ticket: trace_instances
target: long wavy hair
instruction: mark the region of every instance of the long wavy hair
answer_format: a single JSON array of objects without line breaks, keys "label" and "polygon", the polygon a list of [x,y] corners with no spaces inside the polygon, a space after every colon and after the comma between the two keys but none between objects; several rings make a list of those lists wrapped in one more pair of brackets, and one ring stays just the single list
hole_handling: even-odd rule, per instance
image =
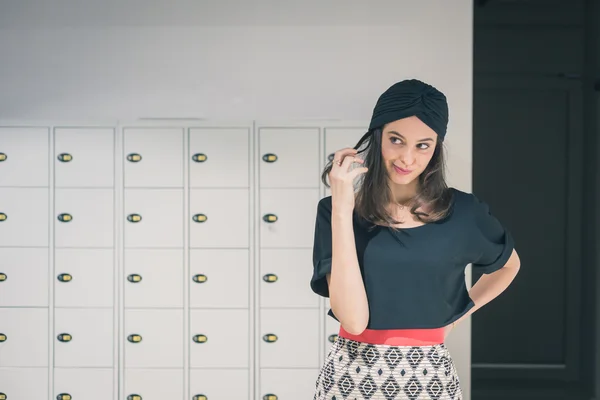
[{"label": "long wavy hair", "polygon": [[[382,225],[394,228],[392,225],[403,223],[394,219],[389,211],[389,206],[395,202],[389,182],[389,176],[382,157],[382,141],[383,127],[370,130],[364,134],[354,147],[357,151],[359,157],[365,159],[363,165],[356,164],[357,167],[366,166],[368,171],[360,175],[355,182],[355,212],[361,217],[374,225]],[[418,178],[419,182],[417,193],[409,202],[410,211],[420,222],[429,223],[441,220],[447,217],[451,211],[452,201],[452,193],[445,182],[445,149],[444,142],[438,138],[434,153],[428,165]],[[321,177],[322,182],[329,188],[328,177],[332,167],[332,162],[331,158],[325,167]],[[420,208],[429,210],[429,213],[416,210]]]}]

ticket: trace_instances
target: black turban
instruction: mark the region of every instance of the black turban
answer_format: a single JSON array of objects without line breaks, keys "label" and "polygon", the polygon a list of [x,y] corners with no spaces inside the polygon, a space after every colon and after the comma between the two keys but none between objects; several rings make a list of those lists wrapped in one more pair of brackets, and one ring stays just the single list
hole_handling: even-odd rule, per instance
[{"label": "black turban", "polygon": [[411,116],[416,116],[438,134],[437,135],[442,141],[446,133],[448,118],[448,107],[445,95],[432,86],[416,79],[409,80],[404,80],[393,85],[384,92],[379,98],[374,109],[369,129],[381,127],[387,123],[395,121],[399,119]]}]

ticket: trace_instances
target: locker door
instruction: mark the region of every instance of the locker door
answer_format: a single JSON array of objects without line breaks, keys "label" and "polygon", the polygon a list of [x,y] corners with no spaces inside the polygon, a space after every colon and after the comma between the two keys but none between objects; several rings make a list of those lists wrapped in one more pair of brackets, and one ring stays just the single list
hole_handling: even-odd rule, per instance
[{"label": "locker door", "polygon": [[312,248],[314,239],[314,227],[317,206],[319,199],[318,189],[262,189],[260,195],[260,243],[261,248],[297,248],[301,247]]},{"label": "locker door", "polygon": [[126,249],[124,260],[125,308],[183,308],[184,262],[183,249]]},{"label": "locker door", "polygon": [[114,128],[56,128],[55,133],[55,152],[54,156],[55,170],[55,187],[114,187]]},{"label": "locker door", "polygon": [[183,368],[183,310],[125,310],[125,368]]},{"label": "locker door", "polygon": [[250,275],[249,268],[249,249],[191,249],[190,254],[190,275],[189,279],[190,291],[190,308],[249,308],[249,300]]},{"label": "locker door", "polygon": [[179,128],[124,128],[124,187],[129,188],[143,188],[158,187],[183,188],[183,129]]},{"label": "locker door", "polygon": [[49,128],[0,127],[0,186],[24,187],[29,186],[47,187],[49,184]]},{"label": "locker door", "polygon": [[325,128],[325,153],[326,158],[324,164],[333,160],[333,154],[337,151],[343,148],[350,148],[355,146],[363,135],[367,132],[367,128],[336,128]]},{"label": "locker door", "polygon": [[55,244],[57,248],[64,247],[70,247],[105,248],[114,246],[114,193],[112,189],[55,189]]},{"label": "locker door", "polygon": [[113,309],[62,309],[55,309],[54,337],[55,367],[113,367]]},{"label": "locker door", "polygon": [[210,247],[249,247],[249,189],[191,189],[190,194],[190,231],[190,244],[191,248]]},{"label": "locker door", "polygon": [[49,272],[48,261],[48,248],[0,248],[0,307],[48,307],[48,276]]},{"label": "locker door", "polygon": [[264,308],[310,308],[319,306],[319,299],[311,290],[309,284],[312,274],[312,249],[262,249],[260,253],[260,306]]},{"label": "locker door", "polygon": [[0,367],[48,367],[48,309],[10,308],[0,309]]},{"label": "locker door", "polygon": [[162,247],[183,248],[183,190],[177,189],[125,189],[124,199],[125,217],[125,247],[132,248],[136,247],[143,248]]},{"label": "locker door", "polygon": [[49,244],[48,229],[49,231],[48,189],[44,188],[0,188],[0,242],[5,247],[47,247]]},{"label": "locker door", "polygon": [[260,372],[260,398],[268,398],[268,395],[275,395],[277,400],[299,400],[312,399],[314,396],[316,379],[318,378],[319,369],[262,369]]},{"label": "locker door", "polygon": [[249,130],[245,128],[191,128],[189,132],[189,150],[190,188],[207,188],[230,187],[245,188],[249,187]]},{"label": "locker door", "polygon": [[261,316],[260,325],[260,362],[261,368],[318,368],[319,362],[319,341],[321,337],[319,333],[319,309],[298,309],[294,310],[276,309],[263,309],[259,312]]},{"label": "locker door", "polygon": [[55,249],[55,274],[54,278],[55,292],[55,307],[90,307],[105,308],[113,306],[114,292],[114,251],[110,249]]},{"label": "locker door", "polygon": [[183,370],[179,369],[126,369],[124,383],[125,395],[124,399],[129,400],[177,400],[184,399],[183,378]]},{"label": "locker door", "polygon": [[260,188],[318,188],[319,164],[319,128],[259,128],[259,147],[260,167],[259,172]]},{"label": "locker door", "polygon": [[190,310],[190,337],[192,341],[190,345],[190,368],[249,368],[249,314],[248,310]]},{"label": "locker door", "polygon": [[49,389],[48,380],[48,368],[0,368],[0,397],[9,400],[39,400],[47,399]]},{"label": "locker door", "polygon": [[[194,400],[250,400],[252,397],[249,392],[249,382],[250,378],[248,369],[192,369],[190,372],[190,393],[188,398]],[[284,400],[280,396],[279,400]]]},{"label": "locker door", "polygon": [[59,399],[62,394],[64,398],[76,400],[77,399],[94,400],[109,400],[113,399],[113,370],[108,368],[107,369],[85,368],[55,368],[54,373],[54,399]]},{"label": "locker door", "polygon": [[[335,342],[338,338],[340,327],[340,323],[330,316],[325,314],[325,332],[326,330],[325,339],[325,354],[329,354],[328,353],[331,347]],[[328,312],[329,308],[329,304],[327,304],[326,309]]]}]

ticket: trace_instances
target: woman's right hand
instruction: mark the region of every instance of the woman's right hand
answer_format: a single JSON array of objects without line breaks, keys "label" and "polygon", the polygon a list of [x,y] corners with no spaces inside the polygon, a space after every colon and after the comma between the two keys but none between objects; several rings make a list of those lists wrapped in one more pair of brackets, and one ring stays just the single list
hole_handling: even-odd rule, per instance
[{"label": "woman's right hand", "polygon": [[365,167],[358,167],[349,172],[349,170],[352,163],[357,162],[362,164],[365,161],[356,156],[358,151],[353,148],[345,148],[335,152],[329,177],[330,189],[332,197],[332,206],[344,212],[353,210],[355,201],[354,186],[353,181],[358,175],[366,172],[369,169]]}]

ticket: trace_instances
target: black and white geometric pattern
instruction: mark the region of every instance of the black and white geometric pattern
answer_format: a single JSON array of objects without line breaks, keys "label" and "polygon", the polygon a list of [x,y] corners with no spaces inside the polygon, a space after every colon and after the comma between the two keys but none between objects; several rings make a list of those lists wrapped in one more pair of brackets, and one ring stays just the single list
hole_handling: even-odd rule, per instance
[{"label": "black and white geometric pattern", "polygon": [[374,344],[359,342],[339,336],[330,349],[316,382],[316,388],[313,400],[462,400],[462,393],[458,375],[447,347],[443,343],[423,346],[398,346]]}]

